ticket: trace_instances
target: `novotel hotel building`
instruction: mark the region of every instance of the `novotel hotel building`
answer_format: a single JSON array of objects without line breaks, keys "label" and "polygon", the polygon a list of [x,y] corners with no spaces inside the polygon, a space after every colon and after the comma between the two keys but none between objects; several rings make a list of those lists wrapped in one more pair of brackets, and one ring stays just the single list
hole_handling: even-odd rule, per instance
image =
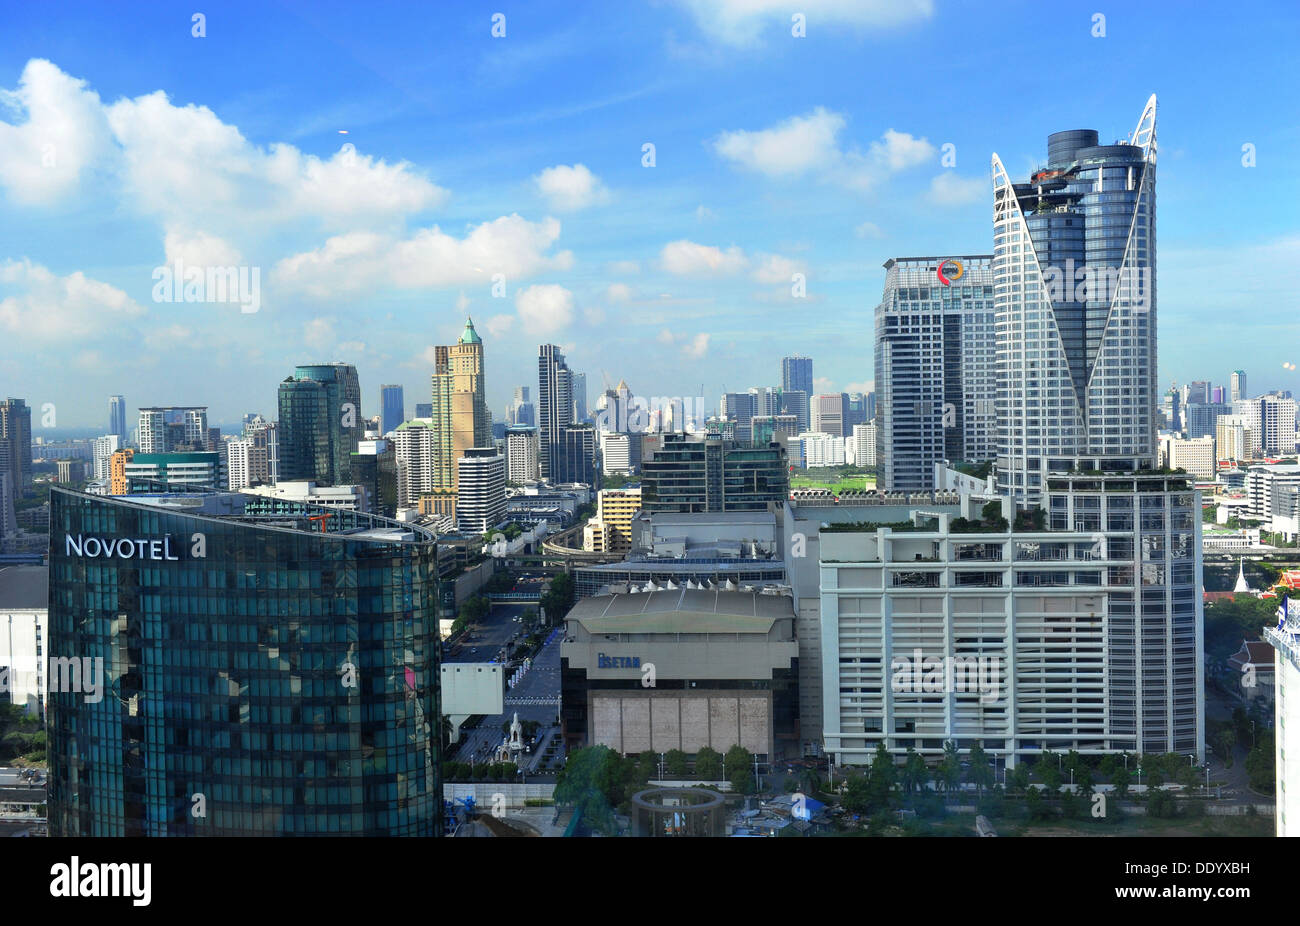
[{"label": "novotel hotel building", "polygon": [[[63,671],[49,693],[49,819],[51,835],[441,835],[439,704],[434,536],[417,527],[355,512],[308,507],[259,516],[244,508],[245,495],[207,490],[153,495],[95,497],[57,487],[52,490],[48,656],[82,671]],[[100,697],[87,693],[88,679],[96,679]]]}]

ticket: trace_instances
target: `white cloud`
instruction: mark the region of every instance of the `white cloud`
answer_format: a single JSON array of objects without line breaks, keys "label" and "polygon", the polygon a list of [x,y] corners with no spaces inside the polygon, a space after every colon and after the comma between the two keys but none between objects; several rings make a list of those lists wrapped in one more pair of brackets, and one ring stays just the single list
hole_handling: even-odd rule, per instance
[{"label": "white cloud", "polygon": [[792,117],[770,128],[756,131],[741,130],[722,133],[713,140],[713,148],[722,157],[743,168],[771,177],[789,177],[811,173],[823,180],[859,190],[869,190],[891,175],[924,163],[935,156],[937,149],[927,140],[890,128],[864,152],[854,148],[842,148],[837,138],[846,124],[846,117],[818,106],[809,114]]},{"label": "white cloud", "polygon": [[604,309],[598,306],[583,309],[583,316],[584,320],[588,325],[595,326],[603,324],[606,319],[606,313]]},{"label": "white cloud", "polygon": [[608,192],[599,179],[584,165],[580,163],[571,166],[559,165],[545,169],[533,179],[539,191],[548,202],[551,208],[560,211],[574,211],[607,202],[609,198]]},{"label": "white cloud", "polygon": [[683,346],[683,353],[687,356],[693,359],[703,359],[707,353],[709,345],[710,337],[709,333],[698,333],[688,343]]},{"label": "white cloud", "polygon": [[574,319],[573,294],[564,287],[553,284],[538,284],[516,293],[515,303],[519,318],[525,330],[532,334],[549,335],[569,325]]},{"label": "white cloud", "polygon": [[665,328],[660,330],[657,336],[657,339],[661,344],[670,345],[674,343],[675,337],[669,329]]},{"label": "white cloud", "polygon": [[99,96],[86,88],[86,82],[69,76],[48,60],[32,59],[25,65],[16,90],[0,90],[0,113],[11,113],[16,123],[0,122],[0,184],[15,201],[27,204],[43,204],[55,201],[75,190],[83,169],[112,152],[111,135]]},{"label": "white cloud", "polygon": [[717,217],[711,209],[703,205],[699,205],[696,210],[695,214],[697,221],[702,222],[711,221]]},{"label": "white cloud", "polygon": [[315,318],[305,324],[303,330],[302,339],[306,345],[316,350],[327,350],[335,343],[336,335],[332,320],[325,318]]},{"label": "white cloud", "polygon": [[615,303],[624,303],[630,301],[633,294],[631,288],[625,284],[619,283],[615,283],[610,285],[606,290],[605,297],[608,302]]},{"label": "white cloud", "polygon": [[819,394],[827,394],[833,391],[833,381],[826,377],[816,377],[813,382],[814,390]]},{"label": "white cloud", "polygon": [[733,246],[724,252],[719,247],[703,245],[684,239],[668,243],[662,250],[660,259],[664,270],[675,275],[727,275],[742,271],[748,264],[748,260],[740,248]]},{"label": "white cloud", "polygon": [[393,221],[442,204],[449,194],[404,162],[391,163],[360,153],[349,143],[328,159],[306,154],[290,144],[255,145],[204,105],[173,105],[162,90],[104,105],[97,94],[47,60],[33,59],[25,67],[17,90],[0,90],[0,107],[27,119],[19,124],[0,123],[0,184],[18,201],[47,203],[72,191],[85,170],[99,170],[106,180],[96,187],[124,210],[159,216],[169,225],[186,225],[226,236],[253,226],[309,220],[331,227]]},{"label": "white cloud", "polygon": [[854,231],[856,236],[860,238],[880,239],[885,237],[885,233],[874,223],[867,221],[855,227]]},{"label": "white cloud", "polygon": [[503,313],[489,317],[483,326],[490,336],[495,337],[500,337],[507,333],[513,326],[515,321],[515,315],[508,313]]},{"label": "white cloud", "polygon": [[330,238],[318,249],[286,258],[277,264],[272,275],[276,286],[321,298],[386,288],[421,289],[476,283],[490,288],[494,274],[504,274],[507,284],[545,270],[567,270],[572,264],[572,254],[566,251],[550,256],[546,253],[559,237],[561,224],[553,218],[534,224],[514,214],[477,225],[462,240],[447,234],[437,226],[419,230],[406,239],[359,230]]},{"label": "white cloud", "polygon": [[165,260],[168,265],[174,265],[179,261],[186,267],[228,267],[242,265],[242,259],[238,251],[226,241],[203,232],[183,232],[176,229],[168,229],[164,241]]},{"label": "white cloud", "polygon": [[790,284],[794,273],[804,272],[803,265],[788,258],[778,255],[767,255],[754,273],[754,278],[757,282],[765,284]]},{"label": "white cloud", "polygon": [[875,390],[875,384],[874,380],[866,381],[852,382],[847,384],[844,391],[851,393],[857,393],[866,394]]},{"label": "white cloud", "polygon": [[757,131],[740,130],[721,133],[713,142],[714,150],[723,157],[748,169],[770,176],[794,175],[813,169],[824,169],[833,166],[841,156],[836,144],[836,137],[846,123],[843,116],[819,107],[806,116],[794,116],[771,128]]},{"label": "white cloud", "polygon": [[614,275],[632,275],[639,274],[641,269],[639,261],[630,260],[624,260],[611,262],[607,266],[608,271]]},{"label": "white cloud", "polygon": [[730,45],[746,45],[754,43],[764,34],[788,39],[791,34],[793,11],[805,14],[808,34],[813,36],[820,27],[830,32],[841,25],[861,30],[892,28],[928,19],[934,14],[934,0],[804,0],[792,5],[786,0],[677,0],[694,17],[702,31],[715,39]]},{"label": "white cloud", "polygon": [[992,189],[989,181],[978,178],[962,178],[950,171],[946,171],[933,178],[927,196],[928,200],[937,205],[954,206],[971,204],[986,199],[991,201]]},{"label": "white cloud", "polygon": [[25,258],[20,261],[9,260],[0,265],[0,328],[23,338],[64,342],[103,334],[112,330],[125,321],[145,314],[145,310],[122,291],[106,283],[88,278],[80,271],[61,277]]}]

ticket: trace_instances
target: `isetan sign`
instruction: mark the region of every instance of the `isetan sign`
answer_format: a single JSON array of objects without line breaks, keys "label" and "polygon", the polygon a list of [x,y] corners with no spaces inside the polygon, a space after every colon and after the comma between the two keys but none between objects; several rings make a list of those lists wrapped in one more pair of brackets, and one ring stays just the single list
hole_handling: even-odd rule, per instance
[{"label": "isetan sign", "polygon": [[172,553],[171,536],[161,539],[141,539],[85,537],[80,534],[75,536],[69,534],[65,536],[65,555],[72,556],[110,559],[115,557],[123,559],[158,560],[176,561],[180,558]]}]

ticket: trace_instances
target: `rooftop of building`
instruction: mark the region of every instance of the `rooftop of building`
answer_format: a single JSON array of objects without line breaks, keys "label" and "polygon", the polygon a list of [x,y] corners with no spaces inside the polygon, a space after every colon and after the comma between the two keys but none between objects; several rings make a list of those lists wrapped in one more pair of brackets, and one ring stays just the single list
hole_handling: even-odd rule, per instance
[{"label": "rooftop of building", "polygon": [[59,486],[52,487],[52,492],[105,505],[152,510],[164,509],[171,514],[217,523],[238,523],[251,529],[281,532],[317,534],[325,539],[393,543],[433,542],[435,534],[425,528],[376,515],[290,499],[271,499],[281,508],[273,513],[257,513],[246,510],[250,503],[265,502],[266,496],[218,490],[198,485],[187,491],[182,485],[163,485],[157,492],[117,496],[92,495]]},{"label": "rooftop of building", "polygon": [[599,595],[577,601],[565,620],[577,620],[589,633],[768,633],[776,620],[795,617],[792,600],[788,595],[753,592],[679,588],[647,592]]},{"label": "rooftop of building", "polygon": [[10,565],[0,567],[0,610],[48,610],[48,567],[43,565]]}]

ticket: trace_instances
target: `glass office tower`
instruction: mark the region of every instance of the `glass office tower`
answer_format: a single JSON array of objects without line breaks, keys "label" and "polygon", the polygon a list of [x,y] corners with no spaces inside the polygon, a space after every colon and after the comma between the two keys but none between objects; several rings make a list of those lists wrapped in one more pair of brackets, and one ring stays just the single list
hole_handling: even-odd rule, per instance
[{"label": "glass office tower", "polygon": [[340,363],[298,365],[293,375],[280,383],[278,395],[281,480],[313,480],[322,485],[345,485],[350,466],[351,454],[357,451],[359,441],[364,432],[359,381],[355,366]]},{"label": "glass office tower", "polygon": [[243,495],[217,492],[100,498],[56,487],[52,492],[49,627],[50,670],[63,673],[49,693],[50,829],[52,835],[132,836],[173,835],[439,835],[441,826],[440,751],[435,547],[432,533],[375,516],[303,505],[298,511],[260,517],[245,512]]},{"label": "glass office tower", "polygon": [[1024,506],[1039,503],[1047,472],[1089,471],[1128,472],[1155,467],[1156,336],[1155,225],[1156,99],[1152,95],[1132,135],[1123,143],[1102,146],[1095,130],[1072,130],[1049,135],[1047,164],[1024,183],[1012,183],[998,155],[993,155],[994,211],[994,282],[999,376],[997,477],[999,490]]}]

